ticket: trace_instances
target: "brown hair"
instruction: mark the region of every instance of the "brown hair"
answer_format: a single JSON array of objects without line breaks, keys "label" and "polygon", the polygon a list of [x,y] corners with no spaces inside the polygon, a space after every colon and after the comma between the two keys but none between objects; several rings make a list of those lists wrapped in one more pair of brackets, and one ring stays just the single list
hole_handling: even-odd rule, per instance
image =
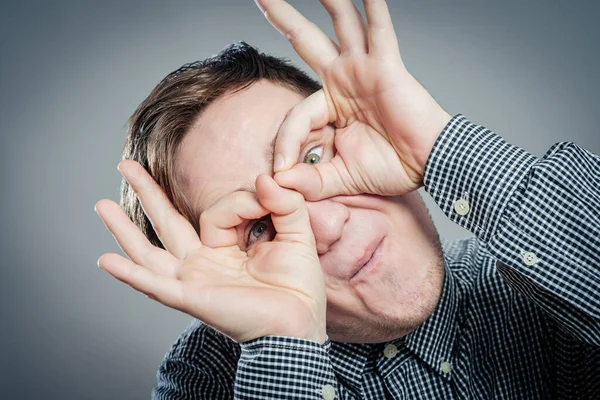
[{"label": "brown hair", "polygon": [[[205,108],[216,99],[225,94],[237,92],[262,79],[281,85],[306,96],[320,89],[320,84],[311,78],[304,72],[290,64],[287,60],[262,53],[244,42],[239,42],[228,46],[215,56],[185,65],[165,77],[139,106],[129,120],[128,135],[121,158],[134,160],[141,164],[157,182],[177,210],[193,225],[195,230],[199,232],[198,220],[183,197],[175,175],[175,161],[182,139]],[[144,212],[138,197],[124,178],[121,184],[121,206],[129,217],[140,229],[153,245],[164,248],[153,227]]]}]

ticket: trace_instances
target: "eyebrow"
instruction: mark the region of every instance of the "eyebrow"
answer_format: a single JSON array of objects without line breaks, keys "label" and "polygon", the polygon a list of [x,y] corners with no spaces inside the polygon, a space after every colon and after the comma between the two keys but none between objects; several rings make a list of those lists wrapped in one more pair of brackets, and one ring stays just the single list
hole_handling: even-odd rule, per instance
[{"label": "eyebrow", "polygon": [[269,143],[266,149],[265,150],[265,154],[267,162],[267,165],[272,168],[273,167],[274,157],[274,149],[277,137],[278,130]]}]

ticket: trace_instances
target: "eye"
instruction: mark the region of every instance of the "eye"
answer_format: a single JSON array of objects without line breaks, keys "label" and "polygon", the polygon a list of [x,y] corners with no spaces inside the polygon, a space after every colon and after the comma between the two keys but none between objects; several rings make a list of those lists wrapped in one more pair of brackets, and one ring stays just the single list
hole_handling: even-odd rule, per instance
[{"label": "eye", "polygon": [[315,147],[308,151],[308,152],[305,156],[303,162],[309,164],[315,164],[319,163],[323,153],[323,147]]},{"label": "eye", "polygon": [[273,239],[275,235],[275,231],[271,221],[270,215],[264,218],[255,222],[250,229],[248,233],[247,244],[247,248],[254,244],[255,242],[260,241],[268,241]]}]

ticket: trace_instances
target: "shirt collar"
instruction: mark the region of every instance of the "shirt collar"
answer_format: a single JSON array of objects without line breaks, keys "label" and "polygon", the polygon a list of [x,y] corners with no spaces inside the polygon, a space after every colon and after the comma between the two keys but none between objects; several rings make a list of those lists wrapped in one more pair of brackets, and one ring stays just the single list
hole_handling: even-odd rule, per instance
[{"label": "shirt collar", "polygon": [[[459,321],[460,295],[458,284],[449,267],[446,259],[444,257],[444,276],[441,297],[434,311],[424,323],[405,337],[406,347],[413,353],[441,375],[446,376],[441,369],[441,363],[445,361],[450,362],[452,358],[454,346],[458,332]],[[332,341],[328,350],[336,376],[344,382],[359,398],[361,395],[363,376],[367,362],[375,353],[379,354],[383,344],[378,345],[368,344],[353,344]]]},{"label": "shirt collar", "polygon": [[372,345],[368,344],[357,344],[337,342],[332,341],[329,351],[329,355],[331,360],[332,366],[338,379],[344,382],[346,387],[353,391],[357,398],[362,397],[362,385],[364,369],[370,353]]},{"label": "shirt collar", "polygon": [[457,281],[449,267],[446,258],[444,258],[444,276],[441,296],[437,306],[431,315],[417,329],[406,336],[406,345],[409,350],[426,363],[434,370],[443,375],[445,375],[441,368],[441,363],[451,361],[459,328],[459,312],[461,297]]}]

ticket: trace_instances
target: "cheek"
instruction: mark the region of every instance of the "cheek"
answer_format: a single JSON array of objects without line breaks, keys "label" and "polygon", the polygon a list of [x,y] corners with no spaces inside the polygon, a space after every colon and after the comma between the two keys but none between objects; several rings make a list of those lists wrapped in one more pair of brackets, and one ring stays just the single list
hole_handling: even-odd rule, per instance
[{"label": "cheek", "polygon": [[439,239],[434,225],[421,198],[415,192],[397,199],[395,199],[393,207],[390,207],[388,214],[388,220],[390,224],[390,236],[396,248],[396,255],[402,260],[411,260],[418,265],[429,261],[432,257],[436,257],[439,249]]},{"label": "cheek", "polygon": [[400,326],[411,326],[420,324],[431,313],[438,297],[437,289],[439,278],[431,279],[431,274],[426,273],[424,281],[420,275],[416,280],[404,275],[401,271],[396,269],[385,274],[377,281],[367,287],[362,288],[360,295],[365,301],[365,317],[372,319],[394,321]]},{"label": "cheek", "polygon": [[380,274],[374,277],[368,281],[355,286],[344,285],[340,283],[329,284],[326,278],[326,290],[328,317],[334,317],[339,320],[352,319],[368,319],[376,314],[384,315],[390,307],[396,307],[408,298],[412,298],[413,294],[406,291],[407,284],[401,283],[406,277],[398,276],[399,270],[389,265],[384,265]]}]

